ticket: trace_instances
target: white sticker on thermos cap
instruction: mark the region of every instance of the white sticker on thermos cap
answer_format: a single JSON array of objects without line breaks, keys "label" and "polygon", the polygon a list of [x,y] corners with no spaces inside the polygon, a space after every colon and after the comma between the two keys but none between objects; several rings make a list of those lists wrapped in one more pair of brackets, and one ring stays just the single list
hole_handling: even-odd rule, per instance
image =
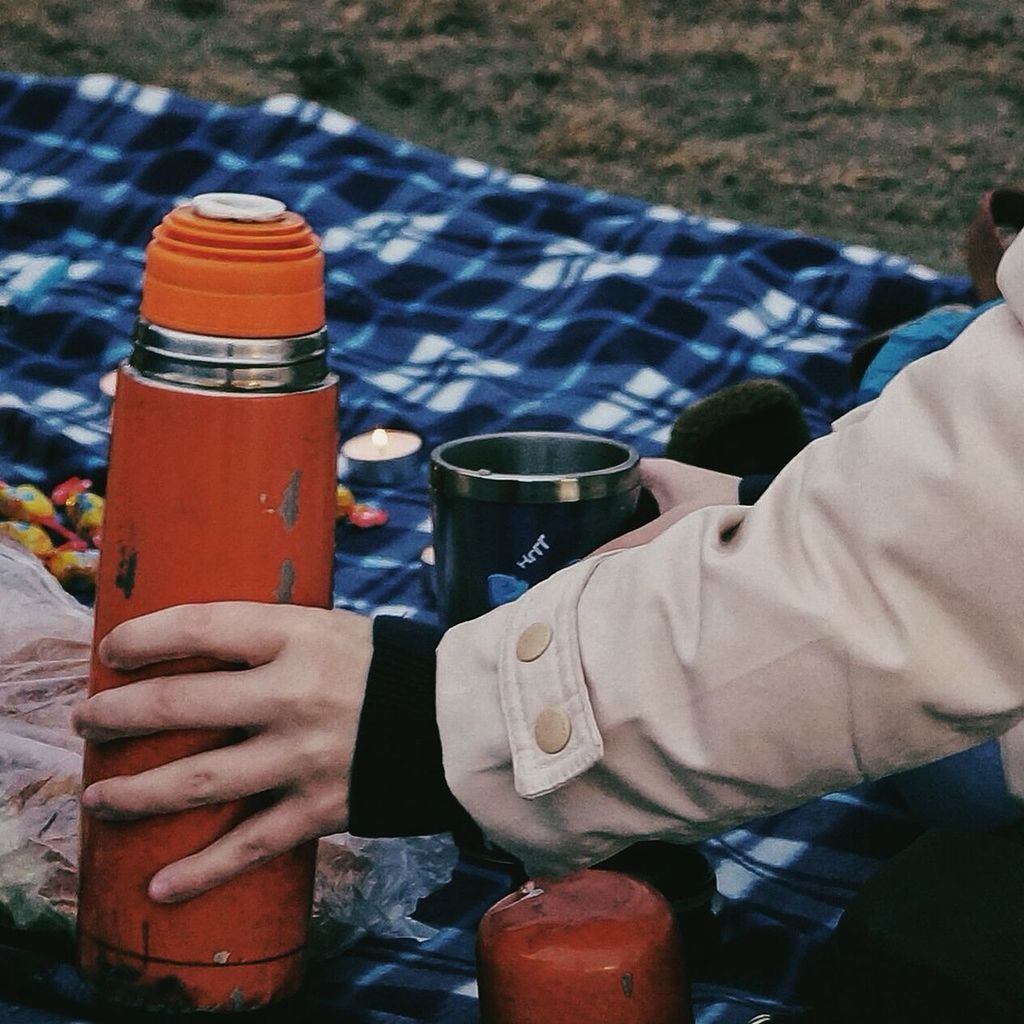
[{"label": "white sticker on thermos cap", "polygon": [[268,197],[243,193],[221,192],[200,194],[191,200],[191,204],[199,215],[210,219],[255,222],[264,222],[279,219],[287,212],[284,202]]}]

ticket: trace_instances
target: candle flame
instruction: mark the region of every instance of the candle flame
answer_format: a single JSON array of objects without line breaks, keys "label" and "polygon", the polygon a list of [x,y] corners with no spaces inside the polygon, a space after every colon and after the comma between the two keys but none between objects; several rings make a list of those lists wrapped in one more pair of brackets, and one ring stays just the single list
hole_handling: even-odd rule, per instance
[{"label": "candle flame", "polygon": [[378,449],[382,450],[388,445],[388,438],[387,431],[383,428],[378,427],[373,430],[371,436],[371,443]]}]

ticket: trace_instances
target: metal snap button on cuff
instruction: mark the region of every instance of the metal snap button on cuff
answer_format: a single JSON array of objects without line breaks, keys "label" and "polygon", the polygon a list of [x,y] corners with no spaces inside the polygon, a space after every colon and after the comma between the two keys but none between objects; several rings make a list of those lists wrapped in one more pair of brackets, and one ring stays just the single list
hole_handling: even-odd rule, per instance
[{"label": "metal snap button on cuff", "polygon": [[534,622],[523,630],[518,639],[516,647],[516,658],[522,662],[532,662],[541,656],[548,648],[553,638],[553,632],[550,626],[543,622]]},{"label": "metal snap button on cuff", "polygon": [[537,745],[544,753],[555,754],[564,749],[570,738],[572,729],[570,717],[563,709],[553,707],[541,711],[536,719],[534,732]]}]

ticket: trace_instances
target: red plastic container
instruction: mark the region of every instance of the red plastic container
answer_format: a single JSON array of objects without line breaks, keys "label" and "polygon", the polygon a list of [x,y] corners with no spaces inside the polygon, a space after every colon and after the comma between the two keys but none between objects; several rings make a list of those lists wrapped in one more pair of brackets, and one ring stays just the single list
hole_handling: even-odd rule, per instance
[{"label": "red plastic container", "polygon": [[557,880],[536,879],[489,908],[478,929],[477,956],[481,1024],[692,1024],[692,1014],[680,943],[669,904],[655,889],[630,876],[607,870],[585,870]]},{"label": "red plastic container", "polygon": [[[336,474],[337,379],[326,370],[322,257],[317,240],[305,221],[273,201],[231,194],[200,198],[171,212],[156,230],[149,247],[135,351],[119,372],[114,409],[103,548],[97,589],[95,640],[124,620],[180,603],[245,600],[329,607],[331,603]],[[80,965],[107,997],[154,1010],[247,1010],[293,993],[302,980],[316,844],[309,843],[181,905],[157,905],[147,897],[148,882],[160,868],[206,846],[256,808],[252,800],[127,822],[102,821],[83,814],[78,930]],[[236,740],[224,731],[194,730],[86,746],[83,784],[132,773]],[[90,693],[148,678],[221,665],[176,662],[128,673],[107,669],[93,657]]]}]

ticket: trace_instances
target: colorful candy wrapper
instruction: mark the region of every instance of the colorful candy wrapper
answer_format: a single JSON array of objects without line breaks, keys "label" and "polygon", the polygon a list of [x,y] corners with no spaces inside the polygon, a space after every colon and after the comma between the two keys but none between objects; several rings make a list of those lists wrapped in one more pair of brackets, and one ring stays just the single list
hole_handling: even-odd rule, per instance
[{"label": "colorful candy wrapper", "polygon": [[99,551],[95,549],[79,551],[64,547],[55,550],[46,560],[47,568],[62,585],[66,586],[79,581],[94,587],[99,563]]},{"label": "colorful candy wrapper", "polygon": [[381,526],[387,523],[389,518],[389,513],[380,507],[362,503],[356,503],[348,514],[348,520],[351,524],[360,528],[367,528]]},{"label": "colorful candy wrapper", "polygon": [[25,484],[13,485],[0,481],[0,516],[9,519],[30,522],[52,518],[55,511],[52,501],[41,491],[32,485]]},{"label": "colorful candy wrapper", "polygon": [[89,491],[81,491],[69,497],[65,505],[67,516],[78,535],[98,547],[100,546],[101,533],[105,508],[105,499]]},{"label": "colorful candy wrapper", "polygon": [[365,503],[357,502],[353,493],[348,487],[342,484],[338,484],[337,489],[336,511],[337,519],[345,521],[359,528],[370,528],[386,524],[389,519],[389,513],[380,507]]},{"label": "colorful candy wrapper", "polygon": [[34,554],[42,558],[54,551],[54,545],[49,535],[38,525],[24,521],[7,519],[0,522],[0,532],[12,538]]}]

